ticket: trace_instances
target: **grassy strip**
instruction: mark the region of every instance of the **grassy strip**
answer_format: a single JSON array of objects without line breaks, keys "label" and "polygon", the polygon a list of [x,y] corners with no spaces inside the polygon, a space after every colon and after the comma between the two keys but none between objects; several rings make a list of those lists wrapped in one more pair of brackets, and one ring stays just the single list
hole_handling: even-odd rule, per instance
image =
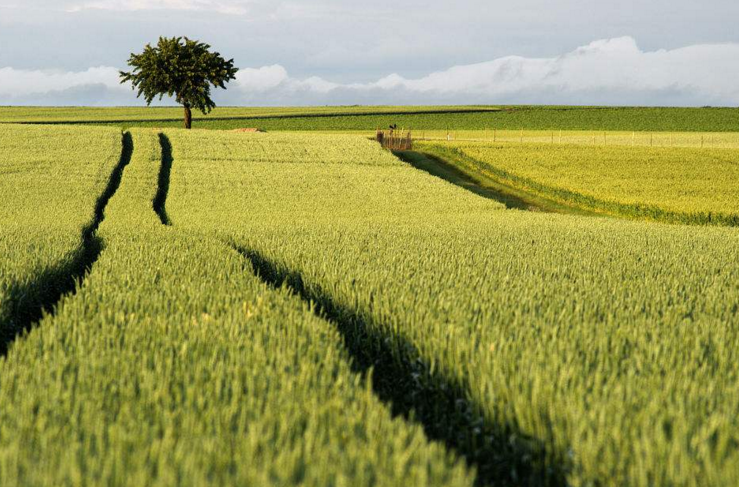
[{"label": "grassy strip", "polygon": [[[0,107],[0,123],[61,124],[116,123],[139,122],[182,122],[182,109],[171,107],[115,107],[107,108],[85,107]],[[198,112],[193,114],[195,120],[206,120],[216,122],[234,120],[258,120],[268,118],[340,117],[383,114],[392,115],[462,113],[473,113],[495,111],[499,108],[487,106],[343,106],[327,107],[253,107],[218,107],[207,116]]]},{"label": "grassy strip", "polygon": [[627,204],[604,200],[562,188],[553,187],[530,178],[523,177],[497,167],[492,163],[479,161],[467,155],[460,149],[425,143],[420,146],[425,153],[452,162],[461,167],[481,174],[500,184],[528,192],[536,196],[546,198],[578,210],[628,218],[669,223],[697,225],[739,226],[739,215],[716,212],[701,212],[685,213],[666,210],[653,205]]},{"label": "grassy strip", "polygon": [[502,184],[487,177],[472,166],[464,165],[460,160],[454,164],[430,154],[413,151],[400,151],[395,154],[401,159],[419,169],[423,170],[483,197],[492,199],[505,204],[506,208],[554,213],[588,215],[595,216],[595,214],[569,206],[563,205],[551,200]]},{"label": "grassy strip", "polygon": [[[197,117],[196,124],[197,128],[228,129],[257,127],[271,131],[348,131],[359,130],[370,131],[394,124],[417,131],[502,130],[543,130],[669,132],[736,132],[739,125],[739,108],[690,108],[514,106],[500,107],[478,106],[446,107],[346,107],[218,108],[208,117]],[[139,127],[181,127],[181,110],[174,108],[71,108],[67,109],[7,107],[0,109],[0,120],[11,121],[113,123],[122,128]]]}]

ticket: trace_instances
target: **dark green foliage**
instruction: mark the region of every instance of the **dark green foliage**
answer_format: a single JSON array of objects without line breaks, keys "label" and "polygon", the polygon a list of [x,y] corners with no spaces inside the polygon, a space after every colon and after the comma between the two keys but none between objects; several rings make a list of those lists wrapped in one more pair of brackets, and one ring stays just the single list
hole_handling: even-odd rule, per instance
[{"label": "dark green foliage", "polygon": [[[257,127],[270,131],[370,131],[393,124],[419,132],[435,130],[441,131],[482,130],[578,130],[656,132],[735,132],[739,130],[739,108],[637,108],[622,107],[605,108],[583,107],[508,107],[498,111],[386,114],[382,113],[370,114],[366,113],[348,116],[328,116],[324,114],[309,116],[235,117],[220,118],[220,108],[213,113],[213,118],[202,122],[200,128],[215,129],[235,129],[243,127]],[[120,127],[173,127],[179,125],[174,122],[142,122],[116,123]]]},{"label": "dark green foliage", "polygon": [[[218,107],[206,121],[198,117],[199,128],[216,129],[231,129],[256,127],[271,131],[364,131],[373,132],[379,127],[386,127],[392,124],[417,131],[512,130],[578,130],[656,132],[739,132],[739,108],[700,108],[537,106],[405,106],[338,106],[334,107]],[[96,108],[88,107],[0,107],[0,121],[19,123],[82,123],[113,124],[122,128],[139,127],[176,127],[178,114],[170,107],[145,108],[141,107]]]},{"label": "dark green foliage", "polygon": [[166,95],[172,97],[185,108],[185,128],[191,128],[191,108],[199,110],[206,115],[216,106],[210,96],[211,85],[224,89],[227,82],[234,79],[238,68],[233,67],[233,59],[226,61],[218,52],[212,53],[208,44],[182,37],[165,38],[161,36],[156,47],[147,44],[142,54],[131,54],[128,63],[134,69],[129,72],[120,71],[121,83],[132,82],[132,88],[138,90],[137,96],[144,96],[148,105],[158,96],[160,100]]}]

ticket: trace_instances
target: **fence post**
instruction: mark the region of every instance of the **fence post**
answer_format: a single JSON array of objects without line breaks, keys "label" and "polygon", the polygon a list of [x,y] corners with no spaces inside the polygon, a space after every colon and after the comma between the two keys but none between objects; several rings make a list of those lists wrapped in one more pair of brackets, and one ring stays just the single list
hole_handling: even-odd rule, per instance
[{"label": "fence post", "polygon": [[521,128],[520,135],[520,142],[522,145],[523,141],[523,128]]}]

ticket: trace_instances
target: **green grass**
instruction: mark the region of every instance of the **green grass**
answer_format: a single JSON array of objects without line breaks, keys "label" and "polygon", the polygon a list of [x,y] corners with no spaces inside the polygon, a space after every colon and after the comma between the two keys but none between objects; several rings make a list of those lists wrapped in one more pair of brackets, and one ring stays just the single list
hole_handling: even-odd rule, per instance
[{"label": "green grass", "polygon": [[[171,130],[174,162],[167,208],[175,228],[214,235],[243,249],[269,282],[284,283],[345,326],[351,350],[376,359],[377,372],[408,398],[429,433],[444,439],[478,467],[478,480],[509,484],[541,484],[662,486],[734,485],[739,479],[739,368],[739,333],[739,236],[734,229],[677,226],[504,210],[421,172],[405,177],[401,198],[397,186],[373,184],[394,168],[373,165],[281,163],[253,160],[249,149],[225,165],[194,157],[187,147],[189,134]],[[214,160],[230,149],[214,145],[210,150]],[[425,199],[429,190],[438,198]]]},{"label": "green grass", "polygon": [[[673,132],[739,132],[739,108],[665,108],[619,107],[533,106],[456,106],[384,107],[360,106],[353,107],[216,108],[208,117],[196,116],[196,127],[211,129],[233,129],[247,127],[257,127],[270,131],[370,131],[393,124],[418,131],[475,130],[539,130]],[[0,122],[112,122],[119,127],[182,127],[180,108],[50,108],[0,107]]]},{"label": "green grass", "polygon": [[498,144],[469,142],[465,143],[419,144],[420,149],[465,167],[471,168],[500,182],[576,207],[622,216],[679,223],[739,226],[739,151],[732,149],[651,148],[637,148],[617,146],[604,147],[540,144]]},{"label": "green grass", "polygon": [[[56,123],[113,122],[119,123],[127,121],[172,121],[178,123],[183,119],[183,110],[179,107],[38,107],[7,106],[0,108],[0,122],[11,123],[37,123],[52,122]],[[217,107],[208,116],[196,111],[192,118],[197,119],[222,121],[230,119],[267,118],[276,117],[335,116],[339,114],[351,115],[392,113],[396,114],[424,112],[477,111],[498,110],[494,107],[484,106],[320,106],[316,107]]]},{"label": "green grass", "polygon": [[[266,118],[250,123],[268,131],[283,130],[373,130],[377,128],[385,128],[391,124],[416,130],[480,130],[496,128],[500,130],[599,130],[671,131],[675,132],[694,131],[719,132],[739,130],[739,109],[729,108],[722,109],[632,108],[596,108],[564,107],[557,109],[550,107],[510,107],[506,109],[486,112],[391,115],[370,115],[305,118]],[[229,129],[244,126],[244,121],[217,121],[203,123],[203,127]]]}]

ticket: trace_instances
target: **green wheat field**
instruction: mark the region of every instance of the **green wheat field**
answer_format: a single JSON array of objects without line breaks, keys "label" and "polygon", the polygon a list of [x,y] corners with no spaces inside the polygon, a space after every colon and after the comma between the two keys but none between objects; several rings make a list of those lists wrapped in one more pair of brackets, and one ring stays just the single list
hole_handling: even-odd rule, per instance
[{"label": "green wheat field", "polygon": [[[682,487],[739,486],[739,109],[500,106],[386,107],[218,108],[208,117],[195,117],[193,130],[182,130],[180,108],[0,108],[0,485],[59,486],[465,486]],[[395,154],[374,141],[375,132],[392,124],[415,138],[413,150]]]}]

